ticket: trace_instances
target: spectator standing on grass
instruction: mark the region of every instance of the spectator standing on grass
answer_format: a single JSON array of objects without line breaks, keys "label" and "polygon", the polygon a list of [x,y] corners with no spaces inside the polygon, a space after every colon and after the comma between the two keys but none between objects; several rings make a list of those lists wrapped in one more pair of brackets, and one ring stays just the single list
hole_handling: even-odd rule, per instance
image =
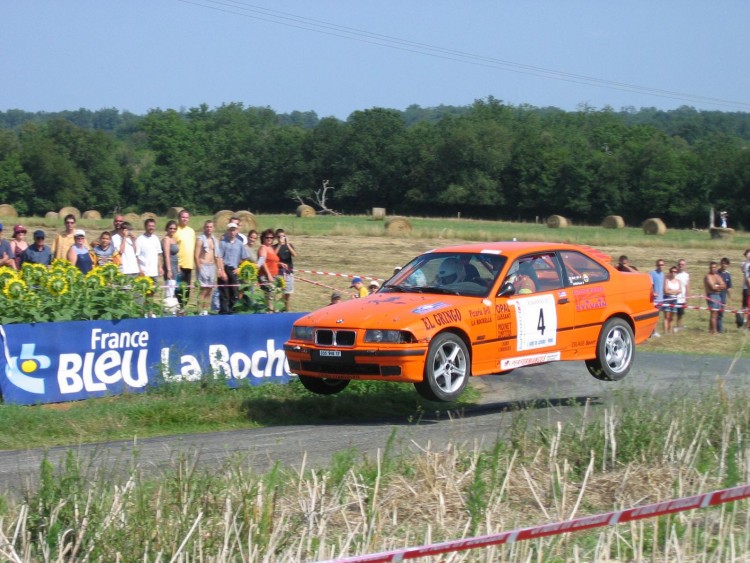
[{"label": "spectator standing on grass", "polygon": [[[8,265],[20,270],[21,258],[22,253],[28,248],[28,244],[25,239],[27,232],[26,228],[22,225],[18,224],[13,227],[13,238],[9,241],[11,254],[10,254],[13,259],[13,263]],[[2,227],[0,223],[0,231]],[[0,239],[2,239],[1,234]]]},{"label": "spectator standing on grass", "polygon": [[664,314],[664,333],[668,334],[672,333],[674,329],[673,325],[673,321],[676,310],[677,295],[678,297],[681,287],[680,281],[676,278],[677,270],[676,265],[669,268],[669,272],[664,280],[663,287],[663,298],[661,302],[661,307]]},{"label": "spectator standing on grass", "polygon": [[364,286],[362,278],[358,276],[352,278],[351,288],[355,289],[355,292],[352,296],[352,298],[362,298],[366,297],[370,294],[365,286]]},{"label": "spectator standing on grass", "polygon": [[342,299],[342,295],[339,291],[334,291],[331,295],[331,299],[329,305],[334,305],[340,303]]},{"label": "spectator standing on grass", "polygon": [[376,293],[380,287],[379,283],[375,280],[374,280],[369,283],[368,287],[368,291],[370,295]]},{"label": "spectator standing on grass", "polygon": [[293,260],[296,256],[296,250],[289,240],[283,229],[279,228],[275,232],[277,243],[273,246],[281,263],[285,264],[281,271],[285,281],[284,289],[282,293],[285,313],[290,311],[290,301],[291,295],[294,291],[294,283]]},{"label": "spectator standing on grass", "polygon": [[119,267],[122,274],[128,277],[134,278],[138,276],[140,272],[140,268],[137,256],[136,237],[132,231],[132,225],[128,222],[123,222],[120,227],[120,231],[112,236],[112,244],[119,254],[121,259]]},{"label": "spectator standing on grass", "polygon": [[92,258],[90,254],[90,249],[85,236],[85,231],[79,229],[74,232],[74,244],[69,248],[68,253],[67,260],[76,267],[84,274],[88,273],[94,266]]},{"label": "spectator standing on grass", "polygon": [[247,235],[247,245],[249,256],[251,261],[257,264],[258,260],[258,250],[255,246],[258,240],[259,236],[258,232],[254,229],[251,229]]},{"label": "spectator standing on grass", "polygon": [[628,257],[625,255],[621,255],[619,258],[618,263],[616,267],[617,270],[623,272],[636,272],[639,270],[634,266],[630,265]]},{"label": "spectator standing on grass", "polygon": [[239,298],[239,278],[238,274],[239,266],[242,262],[249,259],[248,247],[237,238],[239,227],[237,223],[229,223],[227,231],[229,236],[227,241],[223,239],[219,244],[217,262],[219,281],[220,301],[219,314],[233,314],[235,306]]},{"label": "spectator standing on grass", "polygon": [[197,267],[197,278],[200,284],[200,291],[198,299],[198,306],[201,316],[208,315],[208,311],[211,304],[211,298],[215,289],[217,274],[217,261],[216,259],[219,243],[216,237],[213,233],[214,229],[214,223],[211,219],[204,222],[202,234],[198,236],[195,247],[195,264]]},{"label": "spectator standing on grass", "polygon": [[[649,272],[652,283],[652,291],[655,305],[657,308],[661,308],[664,297],[664,284],[665,278],[663,270],[665,263],[663,259],[657,259],[655,265],[655,269]],[[661,335],[655,330],[653,334],[654,337],[658,337]],[[664,320],[665,324],[665,334],[666,332],[666,315]]]},{"label": "spectator standing on grass", "polygon": [[[241,232],[242,226],[242,222],[240,218],[236,216],[234,216],[229,219],[228,225],[233,223],[237,225],[236,238],[245,246],[248,242],[247,237]],[[221,240],[229,240],[229,228],[228,226]]]},{"label": "spectator standing on grass", "polygon": [[114,247],[111,240],[112,236],[109,231],[103,231],[100,235],[99,239],[92,247],[94,266],[102,266],[108,263],[113,263],[119,266],[120,260],[119,252]]},{"label": "spectator standing on grass", "polygon": [[154,219],[149,218],[144,221],[144,232],[136,239],[137,257],[140,275],[149,277],[153,280],[155,289],[160,286],[160,282],[159,277],[163,275],[163,270],[161,258],[162,250],[161,243],[155,233],[156,227],[156,223]]},{"label": "spectator standing on grass", "polygon": [[258,256],[259,280],[264,291],[266,291],[266,298],[267,306],[270,312],[274,312],[274,307],[272,293],[272,286],[281,269],[287,266],[281,262],[273,247],[273,242],[275,238],[274,230],[269,228],[263,231],[261,235],[261,245],[258,252]]},{"label": "spectator standing on grass", "polygon": [[76,228],[76,217],[72,214],[67,214],[64,218],[65,231],[57,235],[52,245],[53,258],[67,259],[68,255],[68,251],[74,243],[74,235]]},{"label": "spectator standing on grass", "polygon": [[750,296],[750,248],[745,250],[744,254],[745,260],[741,267],[743,282],[742,299],[741,308],[746,309],[746,315],[745,326],[750,330],[750,323],[747,322],[750,320],[750,310],[749,306]]},{"label": "spectator standing on grass", "polygon": [[678,270],[676,277],[681,282],[681,292],[677,299],[677,319],[675,328],[675,332],[683,329],[683,319],[687,305],[687,297],[689,293],[689,284],[690,278],[689,274],[686,270],[686,259],[679,259],[677,264]]},{"label": "spectator standing on grass", "polygon": [[725,288],[721,293],[721,299],[722,307],[718,314],[717,325],[717,329],[719,333],[724,333],[723,318],[725,309],[728,302],[731,297],[730,292],[732,288],[732,282],[731,275],[728,269],[730,261],[727,257],[723,257],[720,261],[719,271],[718,272],[724,280]]},{"label": "spectator standing on grass", "polygon": [[14,256],[12,252],[10,243],[3,238],[3,225],[4,224],[0,223],[0,267],[5,266],[13,269],[15,264],[14,260]]},{"label": "spectator standing on grass", "polygon": [[179,280],[180,276],[178,261],[179,244],[174,237],[177,229],[177,223],[173,220],[169,220],[166,225],[165,230],[165,234],[162,240],[162,253],[164,277],[165,283],[173,289],[169,296],[173,296],[174,291],[174,287]]},{"label": "spectator standing on grass", "polygon": [[708,308],[710,312],[709,327],[710,334],[718,334],[718,315],[722,307],[721,300],[721,293],[726,287],[723,278],[718,272],[718,264],[713,260],[709,265],[709,270],[704,279],[704,286]]},{"label": "spectator standing on grass", "polygon": [[25,263],[40,264],[49,267],[52,261],[52,253],[50,248],[45,245],[45,233],[41,230],[34,231],[34,243],[28,246],[21,256],[21,266]]},{"label": "spectator standing on grass", "polygon": [[192,282],[192,274],[195,267],[195,256],[196,236],[195,232],[188,224],[190,217],[190,212],[183,208],[178,215],[178,225],[174,237],[179,246],[178,257],[178,266],[180,271],[181,279],[186,285],[185,291],[178,291],[177,296],[181,306],[184,307],[190,296],[190,286]]}]

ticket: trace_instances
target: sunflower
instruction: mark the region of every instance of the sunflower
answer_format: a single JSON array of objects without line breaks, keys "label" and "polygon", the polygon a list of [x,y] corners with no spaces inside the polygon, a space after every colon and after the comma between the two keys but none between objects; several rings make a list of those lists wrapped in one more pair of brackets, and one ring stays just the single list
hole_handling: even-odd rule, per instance
[{"label": "sunflower", "polygon": [[284,277],[280,275],[275,278],[275,287],[278,289],[283,290],[286,286],[286,282]]},{"label": "sunflower", "polygon": [[3,288],[3,294],[9,299],[22,299],[27,293],[28,287],[25,281],[19,278],[12,279],[8,279]]},{"label": "sunflower", "polygon": [[153,292],[154,284],[153,279],[147,276],[137,276],[132,282],[132,288],[136,291],[144,295],[149,294]]},{"label": "sunflower", "polygon": [[28,285],[35,286],[43,285],[49,272],[45,266],[41,264],[27,262],[22,265],[21,272],[21,277]]},{"label": "sunflower", "polygon": [[7,281],[12,279],[16,279],[18,276],[17,272],[14,269],[4,266],[0,268],[0,289],[2,289]]},{"label": "sunflower", "polygon": [[106,281],[111,282],[115,281],[120,274],[119,269],[117,265],[110,262],[101,266],[98,266],[93,269],[92,272],[96,272],[103,277]]},{"label": "sunflower", "polygon": [[84,280],[86,286],[92,289],[94,289],[106,286],[106,280],[104,276],[101,271],[96,268],[94,268],[85,275]]},{"label": "sunflower", "polygon": [[70,286],[69,282],[66,276],[58,274],[54,274],[48,278],[46,286],[49,293],[55,297],[59,297],[69,292]]},{"label": "sunflower", "polygon": [[256,281],[258,276],[258,269],[257,265],[253,262],[249,261],[245,261],[240,264],[238,271],[238,276],[241,281],[248,284],[252,283]]},{"label": "sunflower", "polygon": [[75,268],[71,262],[66,259],[56,258],[52,260],[51,269],[61,269],[66,270],[71,268]]}]

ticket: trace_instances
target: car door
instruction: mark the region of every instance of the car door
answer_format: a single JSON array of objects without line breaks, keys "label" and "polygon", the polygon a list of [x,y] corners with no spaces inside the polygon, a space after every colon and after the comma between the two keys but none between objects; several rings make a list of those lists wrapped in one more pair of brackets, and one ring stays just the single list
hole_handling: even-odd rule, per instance
[{"label": "car door", "polygon": [[501,356],[500,365],[501,370],[558,360],[568,351],[571,343],[571,332],[574,322],[574,309],[563,286],[562,273],[557,255],[552,251],[523,256],[512,263],[505,280],[513,284],[515,291],[511,296],[497,296],[495,305]]}]

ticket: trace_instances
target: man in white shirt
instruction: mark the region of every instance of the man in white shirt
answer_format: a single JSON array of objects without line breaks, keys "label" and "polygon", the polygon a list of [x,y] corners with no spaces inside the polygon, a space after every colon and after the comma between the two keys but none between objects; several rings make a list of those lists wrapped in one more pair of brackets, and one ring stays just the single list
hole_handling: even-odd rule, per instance
[{"label": "man in white shirt", "polygon": [[140,270],[136,253],[136,238],[132,230],[132,225],[128,222],[122,223],[120,231],[112,235],[112,245],[121,255],[120,272],[129,277],[136,277],[140,274]]},{"label": "man in white shirt", "polygon": [[681,291],[677,298],[677,318],[675,331],[683,330],[683,318],[687,304],[687,297],[689,293],[689,282],[690,278],[689,274],[686,270],[686,259],[679,259],[677,265],[678,271],[675,277],[680,281]]},{"label": "man in white shirt", "polygon": [[136,239],[137,257],[140,275],[146,276],[152,278],[156,287],[160,286],[160,279],[163,274],[163,267],[161,257],[163,252],[161,243],[158,237],[154,234],[156,229],[156,224],[154,219],[146,219],[144,223],[145,232]]}]

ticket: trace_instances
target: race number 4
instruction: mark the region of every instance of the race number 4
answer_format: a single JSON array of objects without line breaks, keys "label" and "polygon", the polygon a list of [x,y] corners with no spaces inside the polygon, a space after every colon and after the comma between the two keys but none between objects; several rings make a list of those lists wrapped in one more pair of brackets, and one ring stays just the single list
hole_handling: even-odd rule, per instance
[{"label": "race number 4", "polygon": [[553,295],[547,294],[511,300],[510,303],[515,307],[517,328],[517,350],[522,351],[552,346],[556,345],[557,317],[555,303]]}]

